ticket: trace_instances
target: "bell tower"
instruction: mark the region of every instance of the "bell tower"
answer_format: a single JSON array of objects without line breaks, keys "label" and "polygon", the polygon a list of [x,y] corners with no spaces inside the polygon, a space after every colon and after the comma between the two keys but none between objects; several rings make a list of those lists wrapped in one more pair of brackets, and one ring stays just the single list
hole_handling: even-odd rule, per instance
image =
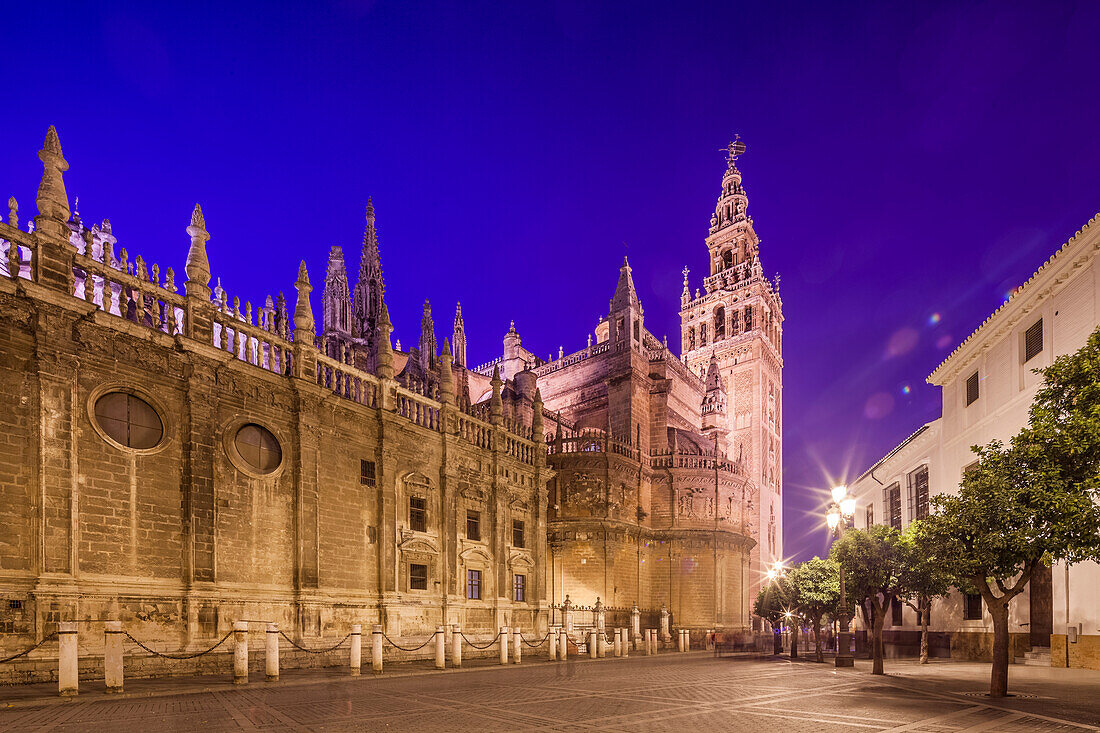
[{"label": "bell tower", "polygon": [[[725,393],[728,429],[727,458],[740,461],[756,488],[751,499],[751,530],[758,543],[752,551],[750,573],[752,598],[768,564],[782,558],[782,307],[777,278],[774,283],[764,277],[759,254],[759,242],[752,219],[747,213],[748,202],[737,160],[745,151],[745,144],[736,138],[726,149],[727,165],[705,242],[709,261],[709,273],[703,280],[701,290],[692,291],[687,267],[684,271],[684,286],[681,296],[681,338],[682,360],[694,373],[709,382],[716,368]],[[775,531],[768,530],[774,516]]]}]

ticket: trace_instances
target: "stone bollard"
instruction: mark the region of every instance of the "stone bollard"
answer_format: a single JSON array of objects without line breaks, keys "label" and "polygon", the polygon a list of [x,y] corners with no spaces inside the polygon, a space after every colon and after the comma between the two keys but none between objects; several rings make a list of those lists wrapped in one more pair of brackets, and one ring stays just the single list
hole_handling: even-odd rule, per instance
[{"label": "stone bollard", "polygon": [[563,629],[559,629],[559,651],[560,657],[563,662],[567,660],[568,656],[568,633]]},{"label": "stone bollard", "polygon": [[515,664],[520,664],[522,655],[521,651],[522,639],[522,635],[520,627],[513,627],[513,659]]},{"label": "stone bollard", "polygon": [[550,661],[557,661],[557,650],[558,632],[556,627],[550,627],[547,639],[548,643],[548,653]]},{"label": "stone bollard", "polygon": [[444,626],[438,626],[436,631],[435,640],[435,669],[445,669],[445,648],[446,632]]},{"label": "stone bollard", "polygon": [[78,639],[77,624],[73,622],[59,622],[58,627],[58,643],[59,647],[58,656],[58,687],[60,696],[75,696],[79,693],[78,674],[78,656],[77,643]]},{"label": "stone bollard", "polygon": [[452,667],[459,668],[462,666],[462,638],[460,626],[456,623],[453,627],[452,638]]},{"label": "stone bollard", "polygon": [[690,631],[685,628],[684,632],[684,651],[686,652],[690,651]]},{"label": "stone bollard", "polygon": [[509,627],[500,627],[499,638],[500,642],[499,646],[500,656],[500,665],[506,665],[509,663],[508,647],[508,642],[510,631]]},{"label": "stone bollard", "polygon": [[382,674],[383,670],[382,652],[383,646],[383,636],[382,627],[379,623],[372,626],[372,670],[373,674]]},{"label": "stone bollard", "polygon": [[654,655],[657,653],[656,644],[656,629],[647,629],[647,655]]},{"label": "stone bollard", "polygon": [[361,673],[361,658],[362,628],[361,624],[353,624],[351,628],[350,649],[350,656],[349,663],[351,676],[359,676]]},{"label": "stone bollard", "polygon": [[622,631],[619,627],[613,630],[614,635],[613,638],[613,653],[615,657],[622,657]]},{"label": "stone bollard", "polygon": [[677,645],[677,651],[682,652],[684,651],[684,632],[683,628],[678,630]]},{"label": "stone bollard", "polygon": [[589,632],[588,637],[589,657],[593,659],[597,658],[598,654],[598,632],[594,630]]},{"label": "stone bollard", "polygon": [[270,681],[278,680],[279,676],[279,632],[277,623],[267,623],[266,628],[265,665],[266,679]]},{"label": "stone bollard", "polygon": [[248,642],[247,637],[248,631],[247,622],[237,620],[234,624],[234,664],[233,683],[239,685],[248,684]]},{"label": "stone bollard", "polygon": [[119,693],[123,691],[124,672],[123,659],[123,634],[121,621],[106,621],[105,628],[104,665],[106,693]]}]

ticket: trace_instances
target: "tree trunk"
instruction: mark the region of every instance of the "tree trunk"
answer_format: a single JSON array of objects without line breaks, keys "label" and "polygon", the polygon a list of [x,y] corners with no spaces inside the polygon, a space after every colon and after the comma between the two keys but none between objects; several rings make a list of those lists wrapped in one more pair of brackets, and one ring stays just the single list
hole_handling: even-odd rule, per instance
[{"label": "tree trunk", "polygon": [[918,605],[920,606],[919,615],[920,613],[921,627],[920,655],[919,664],[928,664],[928,630],[930,611],[930,599],[923,599]]},{"label": "tree trunk", "polygon": [[782,654],[782,632],[781,627],[777,623],[773,628],[773,653],[778,656]]},{"label": "tree trunk", "polygon": [[998,698],[1006,696],[1008,681],[1009,654],[1008,609],[1007,604],[1001,598],[996,603],[988,604],[994,627],[994,636],[990,694],[990,698]]},{"label": "tree trunk", "polygon": [[816,661],[820,663],[824,661],[822,648],[821,635],[821,620],[819,616],[812,621],[814,625],[813,629],[814,635],[816,654]]},{"label": "tree trunk", "polygon": [[798,627],[797,623],[792,623],[791,627],[791,639],[790,658],[794,659],[798,657]]},{"label": "tree trunk", "polygon": [[884,675],[884,666],[883,662],[884,650],[882,636],[882,632],[884,621],[884,609],[887,604],[885,601],[882,605],[884,607],[880,609],[876,598],[873,602],[874,606],[873,621],[873,648],[872,652],[873,662],[872,674],[879,675]]}]

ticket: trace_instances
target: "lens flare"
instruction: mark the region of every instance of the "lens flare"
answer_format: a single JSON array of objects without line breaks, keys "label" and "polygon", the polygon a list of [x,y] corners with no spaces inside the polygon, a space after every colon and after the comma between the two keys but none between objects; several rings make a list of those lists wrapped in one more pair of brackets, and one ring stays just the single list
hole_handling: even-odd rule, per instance
[{"label": "lens flare", "polygon": [[939,324],[943,318],[939,312],[934,312],[929,316],[928,321],[928,325],[933,326]]},{"label": "lens flare", "polygon": [[901,392],[902,394],[907,396],[911,394],[912,390],[910,386],[911,385],[906,384],[901,388]]}]

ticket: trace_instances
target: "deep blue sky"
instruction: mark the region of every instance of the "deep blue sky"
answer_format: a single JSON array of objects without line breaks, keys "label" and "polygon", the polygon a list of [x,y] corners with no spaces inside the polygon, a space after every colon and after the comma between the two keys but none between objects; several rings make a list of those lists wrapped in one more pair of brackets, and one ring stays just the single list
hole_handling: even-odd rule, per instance
[{"label": "deep blue sky", "polygon": [[196,199],[207,213],[210,262],[230,294],[255,302],[282,288],[291,299],[298,260],[304,257],[319,288],[329,246],[343,245],[355,270],[368,193],[377,206],[388,302],[400,340],[416,339],[422,299],[432,299],[439,335],[449,334],[455,301],[462,299],[473,362],[495,357],[511,318],[529,347],[540,353],[579,349],[607,306],[626,241],[650,330],[676,344],[681,268],[688,263],[696,286],[707,261],[703,242],[724,164],[720,150],[737,131],[749,146],[741,165],[767,274],[781,273],[785,310],[786,552],[804,557],[825,548],[819,501],[830,478],[852,478],[920,424],[939,415],[939,394],[923,380],[948,351],[1100,207],[1098,3],[763,3],[471,3],[335,0],[311,3],[17,3],[5,8],[0,195],[15,193],[28,216],[41,168],[35,155],[48,124],[56,124],[71,168],[65,180],[87,222],[109,217],[122,247],[181,272],[188,242],[184,229]]}]

